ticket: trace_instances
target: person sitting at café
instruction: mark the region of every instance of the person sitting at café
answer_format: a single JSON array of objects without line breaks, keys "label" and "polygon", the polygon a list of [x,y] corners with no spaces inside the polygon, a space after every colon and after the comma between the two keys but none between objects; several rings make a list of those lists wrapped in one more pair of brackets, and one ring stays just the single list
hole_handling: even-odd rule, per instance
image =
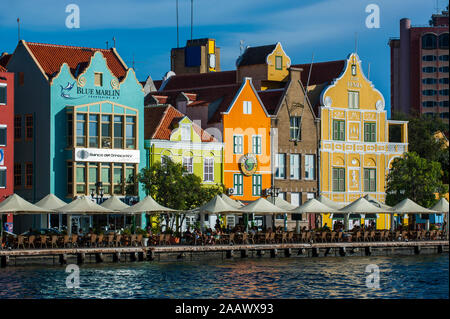
[{"label": "person sitting at caf\u00e9", "polygon": [[326,222],[325,225],[323,227],[323,231],[329,231],[330,229],[327,224]]}]

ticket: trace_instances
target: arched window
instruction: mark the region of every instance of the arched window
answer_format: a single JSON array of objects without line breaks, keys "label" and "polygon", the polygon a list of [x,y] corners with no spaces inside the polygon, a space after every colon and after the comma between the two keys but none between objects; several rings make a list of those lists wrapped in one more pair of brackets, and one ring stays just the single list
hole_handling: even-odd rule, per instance
[{"label": "arched window", "polygon": [[[422,36],[422,49],[436,49],[437,47],[437,36],[433,34],[426,34]],[[447,39],[447,46],[448,44],[448,37]]]},{"label": "arched window", "polygon": [[449,33],[444,33],[440,35],[439,36],[439,48],[442,49],[449,49]]}]

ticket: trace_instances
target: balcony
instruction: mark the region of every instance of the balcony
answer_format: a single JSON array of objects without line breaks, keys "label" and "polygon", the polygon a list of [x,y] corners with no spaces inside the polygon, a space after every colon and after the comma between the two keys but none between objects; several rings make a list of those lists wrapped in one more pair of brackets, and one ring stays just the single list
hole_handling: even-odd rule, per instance
[{"label": "balcony", "polygon": [[401,154],[407,152],[407,143],[388,143],[387,146],[387,151],[391,153],[397,153]]}]

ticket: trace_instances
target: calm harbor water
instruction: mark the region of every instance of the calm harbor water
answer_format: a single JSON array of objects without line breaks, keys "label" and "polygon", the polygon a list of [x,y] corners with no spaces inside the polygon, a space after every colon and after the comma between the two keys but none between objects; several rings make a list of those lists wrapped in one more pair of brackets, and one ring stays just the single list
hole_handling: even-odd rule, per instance
[{"label": "calm harbor water", "polygon": [[[438,255],[377,257],[323,258],[296,258],[194,261],[190,262],[151,262],[112,264],[86,264],[80,267],[80,288],[67,288],[65,267],[57,266],[40,266],[12,267],[0,269],[0,298],[449,298],[449,255]],[[380,272],[380,288],[366,288],[366,266],[370,264],[378,265]]]}]

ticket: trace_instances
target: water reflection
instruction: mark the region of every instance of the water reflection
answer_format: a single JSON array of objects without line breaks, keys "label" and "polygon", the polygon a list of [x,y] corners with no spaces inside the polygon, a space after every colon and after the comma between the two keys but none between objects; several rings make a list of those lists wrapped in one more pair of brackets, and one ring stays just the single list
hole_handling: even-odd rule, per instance
[{"label": "water reflection", "polygon": [[[11,267],[0,270],[0,298],[449,298],[449,260],[448,255],[431,255],[429,256],[362,257],[342,258],[337,257],[319,258],[297,258],[226,260],[217,260],[197,262],[155,262],[91,265],[80,266],[80,289],[67,289],[65,283],[67,275],[64,267]],[[377,264],[380,270],[380,289],[366,289],[366,267],[370,264]]]}]

